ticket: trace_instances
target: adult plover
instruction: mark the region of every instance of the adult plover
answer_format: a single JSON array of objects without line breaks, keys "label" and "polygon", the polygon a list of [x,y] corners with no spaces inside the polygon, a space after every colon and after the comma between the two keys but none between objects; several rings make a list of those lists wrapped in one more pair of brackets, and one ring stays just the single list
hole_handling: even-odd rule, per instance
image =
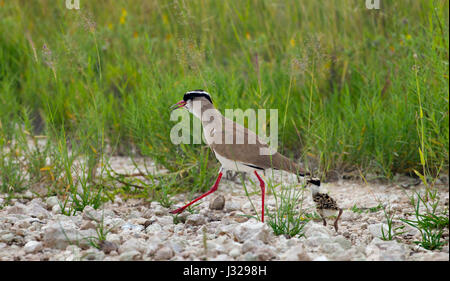
[{"label": "adult plover", "polygon": [[272,152],[267,144],[260,140],[256,134],[243,126],[232,121],[222,115],[214,106],[210,94],[203,90],[195,90],[184,93],[184,99],[172,106],[172,110],[180,108],[186,109],[202,121],[203,128],[203,132],[206,142],[214,152],[216,157],[222,166],[214,185],[210,190],[184,206],[170,212],[176,214],[183,212],[189,206],[201,199],[217,190],[218,186],[223,174],[223,169],[244,172],[254,173],[259,181],[262,194],[262,220],[264,223],[264,206],[265,184],[257,171],[263,171],[270,168],[289,172],[301,177],[306,177],[307,182],[314,185],[320,185],[320,180],[309,178],[310,174],[294,162],[277,152]]}]

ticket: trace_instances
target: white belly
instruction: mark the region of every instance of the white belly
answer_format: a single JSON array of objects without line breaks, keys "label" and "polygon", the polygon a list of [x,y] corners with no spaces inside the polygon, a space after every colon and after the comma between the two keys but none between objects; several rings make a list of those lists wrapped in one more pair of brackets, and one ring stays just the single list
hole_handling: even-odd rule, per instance
[{"label": "white belly", "polygon": [[245,165],[239,162],[234,161],[226,158],[216,153],[215,152],[216,157],[220,163],[221,163],[223,168],[226,170],[230,170],[242,172],[246,172],[250,173],[256,170],[256,169]]}]

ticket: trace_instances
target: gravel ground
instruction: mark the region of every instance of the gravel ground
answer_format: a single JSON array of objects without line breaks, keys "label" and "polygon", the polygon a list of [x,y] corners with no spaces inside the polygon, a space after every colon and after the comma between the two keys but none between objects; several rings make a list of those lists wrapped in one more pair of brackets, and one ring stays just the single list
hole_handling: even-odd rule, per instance
[{"label": "gravel ground", "polygon": [[[255,215],[241,184],[224,178],[221,183],[218,191],[202,200],[200,205],[195,207],[196,212],[192,214],[186,211],[175,221],[169,211],[186,203],[188,199],[187,194],[179,194],[171,199],[176,203],[170,210],[157,203],[139,199],[124,200],[117,196],[113,202],[106,203],[96,210],[89,206],[75,216],[61,215],[57,197],[34,198],[31,192],[24,193],[23,199],[14,199],[0,210],[0,260],[222,260],[378,260],[449,260],[448,243],[439,251],[428,251],[412,243],[420,239],[420,233],[412,227],[407,226],[404,233],[392,241],[380,240],[382,226],[386,228],[383,210],[370,211],[366,209],[378,206],[380,202],[396,212],[396,217],[412,218],[409,214],[413,212],[408,195],[415,190],[423,190],[423,185],[409,186],[412,179],[400,178],[397,184],[364,184],[359,182],[341,181],[323,184],[323,189],[333,197],[344,210],[337,233],[333,228],[331,219],[326,227],[319,221],[309,221],[304,228],[304,236],[289,238],[282,235],[275,236],[270,226],[265,224],[241,215]],[[99,250],[91,245],[89,238],[98,237],[96,232],[103,217],[103,228],[108,231],[106,241],[99,243]],[[447,184],[439,184],[438,188],[442,204],[438,207],[448,211],[449,191]],[[127,159],[114,158],[112,166],[120,172],[133,172]],[[315,209],[309,193],[304,202],[304,208],[311,213]],[[267,193],[266,201],[269,211],[275,208],[274,195]],[[256,192],[251,198],[256,208],[260,213],[260,194]],[[282,179],[284,183],[295,182],[295,177],[285,174]],[[281,173],[274,172],[273,179],[281,181]],[[0,195],[0,207],[5,203],[5,195]],[[363,210],[362,214],[351,209],[354,205]],[[448,242],[448,228],[443,237]],[[265,176],[273,177],[270,172]],[[256,191],[260,188],[250,187]]]}]

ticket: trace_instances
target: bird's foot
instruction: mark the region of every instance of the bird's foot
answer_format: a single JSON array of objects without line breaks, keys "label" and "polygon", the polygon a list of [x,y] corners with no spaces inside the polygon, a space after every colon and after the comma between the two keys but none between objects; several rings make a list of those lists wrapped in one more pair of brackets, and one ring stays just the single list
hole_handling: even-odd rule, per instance
[{"label": "bird's foot", "polygon": [[169,212],[172,214],[178,214],[182,213],[185,209],[187,207],[183,206],[185,207],[181,207],[175,210]]},{"label": "bird's foot", "polygon": [[337,219],[334,223],[334,227],[336,232],[338,232],[338,221]]}]

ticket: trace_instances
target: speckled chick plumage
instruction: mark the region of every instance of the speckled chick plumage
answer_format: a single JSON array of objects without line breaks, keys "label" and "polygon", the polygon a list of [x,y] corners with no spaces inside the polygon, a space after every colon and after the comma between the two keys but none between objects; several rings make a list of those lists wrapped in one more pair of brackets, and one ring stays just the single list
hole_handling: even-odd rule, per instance
[{"label": "speckled chick plumage", "polygon": [[322,218],[324,226],[328,225],[325,218],[335,214],[338,213],[337,217],[334,223],[334,227],[337,232],[338,230],[338,222],[342,213],[343,212],[341,208],[339,208],[335,200],[326,193],[320,193],[318,187],[314,187],[310,190],[312,190],[312,198],[316,205],[316,208],[318,212]]}]

